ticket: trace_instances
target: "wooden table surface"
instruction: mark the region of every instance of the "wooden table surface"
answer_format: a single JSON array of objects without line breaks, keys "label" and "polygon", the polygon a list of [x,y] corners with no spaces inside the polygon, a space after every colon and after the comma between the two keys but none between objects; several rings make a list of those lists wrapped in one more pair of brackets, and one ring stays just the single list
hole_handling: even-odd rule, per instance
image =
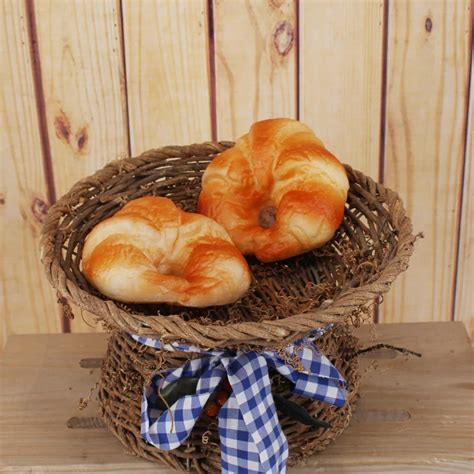
[{"label": "wooden table surface", "polygon": [[[289,473],[344,472],[474,472],[474,402],[473,351],[463,323],[413,323],[377,326],[378,342],[384,342],[422,352],[423,358],[409,357],[384,349],[365,355],[363,364],[368,367],[374,360],[379,367],[364,376],[361,391],[362,396],[350,427],[324,452],[312,457],[304,467],[289,469]],[[104,354],[106,341],[104,334],[69,334],[65,335],[15,336],[10,338],[0,360],[0,472],[98,472],[103,473],[151,471],[170,474],[172,470],[126,454],[117,440],[98,421],[94,402],[81,412],[78,407],[80,397],[85,397],[98,380],[100,359]],[[371,345],[368,327],[358,330],[366,345]]]}]

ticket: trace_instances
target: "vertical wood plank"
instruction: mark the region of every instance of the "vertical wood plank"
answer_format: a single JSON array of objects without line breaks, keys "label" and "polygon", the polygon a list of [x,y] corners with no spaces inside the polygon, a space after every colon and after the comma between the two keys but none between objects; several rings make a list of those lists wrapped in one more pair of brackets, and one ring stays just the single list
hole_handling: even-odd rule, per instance
[{"label": "vertical wood plank", "polygon": [[49,136],[57,197],[64,193],[78,180],[94,172],[108,162],[128,153],[128,144],[126,114],[126,102],[124,86],[123,55],[121,51],[120,6],[117,0],[108,0],[89,2],[79,0],[69,1],[66,9],[63,0],[43,0],[35,2],[35,13]]},{"label": "vertical wood plank", "polygon": [[468,87],[470,4],[468,0],[445,2],[431,0],[412,2],[402,0],[390,3],[388,49],[388,80],[385,176],[386,185],[398,191],[404,200],[407,210],[413,221],[415,231],[423,231],[426,238],[418,243],[408,271],[397,280],[382,306],[381,320],[385,322],[427,320],[451,320],[457,237],[464,147],[465,114]]},{"label": "vertical wood plank", "polygon": [[383,60],[383,32],[384,2],[368,0],[348,1],[336,0],[332,2],[314,1],[301,1],[300,11],[301,39],[300,52],[301,120],[311,126],[329,149],[341,160],[377,179],[379,172],[382,74]]},{"label": "vertical wood plank", "polygon": [[[59,198],[78,180],[90,175],[110,161],[128,155],[128,133],[123,61],[121,46],[120,3],[116,0],[108,0],[88,2],[76,0],[67,3],[67,8],[63,0],[35,0],[35,16],[50,148],[56,194]],[[94,330],[83,319],[80,311],[75,311],[76,317],[71,323],[72,331],[89,331]],[[92,319],[85,314],[85,320]]]},{"label": "vertical wood plank", "polygon": [[40,228],[48,208],[48,195],[42,157],[42,150],[38,122],[29,41],[25,3],[12,0],[5,0],[0,3],[0,81],[2,88],[0,107],[0,141],[1,147],[0,172],[0,264],[2,279],[2,295],[0,307],[0,332],[12,334],[57,332],[61,330],[60,317],[54,293],[46,279],[39,259],[38,242]]},{"label": "vertical wood plank", "polygon": [[467,127],[464,180],[461,224],[459,240],[458,264],[455,311],[455,319],[465,322],[472,340],[474,341],[474,293],[473,289],[474,283],[474,130],[474,62],[471,62],[469,115]]},{"label": "vertical wood plank", "polygon": [[296,57],[297,31],[295,2],[291,0],[274,0],[266,2],[255,0],[240,2],[214,0],[213,7],[214,22],[217,132],[219,139],[233,140],[247,132],[253,121],[274,117],[289,117],[296,118],[297,99],[296,66]]},{"label": "vertical wood plank", "polygon": [[[6,345],[7,339],[6,316],[3,312],[0,316],[0,355]],[[3,277],[0,281],[0,306],[4,312],[6,305],[4,304],[5,298],[5,293]],[[0,216],[0,229],[3,225],[3,220]],[[3,240],[0,244],[0,249],[3,249]]]},{"label": "vertical wood plank", "polygon": [[129,101],[131,148],[133,156],[147,149],[167,145],[181,145],[211,140],[209,84],[207,45],[207,31],[206,2],[202,0],[185,1],[149,0],[141,1],[125,0],[123,4],[124,33],[127,70],[127,85]]}]

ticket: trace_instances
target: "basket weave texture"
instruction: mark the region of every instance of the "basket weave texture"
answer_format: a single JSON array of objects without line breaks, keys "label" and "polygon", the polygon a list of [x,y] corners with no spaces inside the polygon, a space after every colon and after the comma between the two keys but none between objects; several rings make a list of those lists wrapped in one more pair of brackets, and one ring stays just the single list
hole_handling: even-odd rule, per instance
[{"label": "basket weave texture", "polygon": [[[220,472],[220,444],[217,426],[217,419],[202,414],[186,442],[176,449],[168,452],[160,450],[146,443],[140,435],[140,406],[144,383],[148,381],[156,371],[181,366],[191,357],[190,353],[163,351],[139,344],[122,332],[115,331],[110,335],[107,355],[104,361],[98,395],[101,414],[109,428],[129,452],[154,462],[164,463],[178,470],[201,473]],[[292,400],[302,406],[312,415],[331,424],[331,429],[313,429],[279,413],[280,424],[289,444],[289,465],[299,464],[312,454],[325,449],[327,445],[340,435],[349,424],[357,397],[360,379],[357,352],[357,341],[348,331],[346,327],[340,325],[317,340],[317,346],[328,357],[348,383],[349,389],[346,403],[342,409],[290,393],[290,383],[280,375],[271,374],[272,384],[272,391]]]},{"label": "basket weave texture", "polygon": [[153,305],[123,304],[104,297],[87,282],[81,272],[81,257],[85,236],[100,221],[110,216],[130,200],[147,195],[167,196],[186,211],[195,211],[202,175],[207,165],[218,153],[232,146],[233,142],[220,142],[150,150],[137,157],[114,161],[92,176],[80,181],[50,209],[42,231],[41,253],[47,276],[62,297],[95,314],[109,327],[126,332],[160,339],[164,342],[177,341],[193,344],[206,348],[229,347],[274,347],[290,343],[312,330],[330,323],[340,323],[359,313],[362,307],[387,291],[398,274],[407,268],[415,239],[410,221],[397,194],[346,165],[350,186],[343,222],[333,239],[322,248],[291,259],[266,265],[249,258],[253,282],[248,294],[232,305],[200,309],[185,308],[162,304]]}]

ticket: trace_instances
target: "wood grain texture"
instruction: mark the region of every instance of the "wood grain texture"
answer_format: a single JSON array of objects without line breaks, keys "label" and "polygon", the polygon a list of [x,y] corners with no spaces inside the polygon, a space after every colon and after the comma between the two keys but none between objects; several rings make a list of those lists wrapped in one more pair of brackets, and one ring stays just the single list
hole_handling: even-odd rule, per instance
[{"label": "wood grain texture", "polygon": [[36,106],[25,3],[12,0],[0,2],[0,80],[1,86],[0,107],[0,140],[2,156],[0,160],[0,265],[2,278],[0,308],[0,329],[1,339],[5,339],[7,334],[56,332],[61,330],[59,313],[54,294],[45,276],[39,260],[38,240],[40,228],[48,208],[48,200]]},{"label": "wood grain texture", "polygon": [[[103,166],[109,160],[129,154],[128,127],[134,155],[150,147],[205,141],[215,135],[215,118],[219,139],[237,138],[256,120],[272,116],[301,116],[342,160],[376,178],[379,174],[379,149],[385,138],[383,175],[388,186],[401,192],[417,231],[425,231],[426,239],[419,241],[408,272],[398,280],[382,305],[380,319],[386,321],[433,319],[450,319],[453,306],[455,319],[465,321],[474,337],[472,282],[473,214],[473,91],[464,178],[462,173],[472,11],[470,0],[371,1],[277,0],[176,0],[122,0],[84,1],[28,0],[25,5],[33,5],[46,110],[38,114],[34,85],[38,74],[33,74],[24,1],[2,0],[0,7],[1,100],[0,107],[0,227],[0,348],[8,333],[57,332],[61,327],[55,295],[44,278],[37,251],[38,232],[49,202],[69,189],[74,182]],[[97,328],[93,315],[76,310],[72,331],[91,331]],[[383,32],[388,30],[387,55],[386,127],[381,136],[380,129],[384,109]],[[52,174],[43,168],[50,154],[44,151],[44,142],[51,150]],[[459,245],[457,279],[455,275],[458,239]]]},{"label": "wood grain texture", "polygon": [[148,149],[168,145],[182,145],[211,140],[208,66],[206,1],[202,0],[185,1],[149,0],[142,1],[124,0],[123,5],[124,33],[127,70],[127,85],[129,102],[130,128],[132,154],[135,155]]},{"label": "wood grain texture", "polygon": [[300,5],[300,25],[301,35],[300,56],[301,60],[300,75],[300,96],[301,120],[311,126],[329,149],[341,160],[377,179],[379,172],[379,162],[383,52],[383,30],[384,2],[371,0],[353,1],[336,0],[332,2],[312,1],[302,1]]},{"label": "wood grain texture", "polygon": [[35,1],[35,12],[49,135],[57,196],[61,196],[78,180],[92,173],[112,160],[127,154],[128,148],[124,86],[123,58],[121,51],[119,3],[115,0],[106,0],[98,2],[84,2],[79,0],[70,1],[66,9],[62,0]]},{"label": "wood grain texture", "polygon": [[[3,276],[0,282],[0,306],[2,310],[0,317],[0,356],[6,344],[8,336],[8,332],[6,314],[6,310],[7,310],[5,302],[5,285]],[[4,222],[3,217],[0,217],[0,225],[3,226]],[[3,251],[3,238],[0,244]]]},{"label": "wood grain texture", "polygon": [[[379,341],[423,352],[423,358],[407,358],[399,354],[390,358],[378,359],[375,352],[366,354],[363,360],[365,367],[377,359],[378,369],[369,371],[361,384],[361,398],[353,421],[341,437],[323,452],[308,459],[306,466],[287,470],[292,474],[350,472],[469,472],[473,469],[472,438],[474,434],[474,417],[472,373],[473,353],[462,323],[382,324],[377,329]],[[170,469],[126,455],[120,443],[104,428],[71,429],[66,426],[71,417],[87,418],[97,415],[94,401],[82,413],[78,409],[79,398],[87,396],[99,377],[99,370],[80,368],[78,361],[84,358],[97,358],[105,356],[105,336],[98,334],[85,335],[69,334],[50,336],[16,336],[9,341],[4,357],[0,361],[0,470],[8,472],[42,472],[50,470],[65,472],[151,472],[172,473]],[[371,345],[369,328],[365,326],[358,330],[364,345]],[[24,429],[18,421],[20,414],[29,420],[28,430]],[[451,402],[455,392],[456,403]]]},{"label": "wood grain texture", "polygon": [[[5,303],[4,305],[5,297],[5,293],[3,277],[0,282],[0,301],[3,313],[0,318],[0,354],[5,346],[7,341],[8,334],[6,324],[6,319],[3,315],[5,312]],[[3,221],[4,220],[0,221],[3,226]]]},{"label": "wood grain texture", "polygon": [[464,174],[461,225],[459,240],[458,265],[455,310],[455,319],[465,323],[471,338],[474,342],[474,293],[473,289],[474,281],[474,62],[471,62],[469,116],[466,130],[467,132],[465,154],[465,169]]},{"label": "wood grain texture", "polygon": [[296,117],[297,94],[296,85],[296,74],[297,34],[295,2],[291,0],[268,1],[252,0],[244,2],[213,0],[215,56],[217,135],[220,139],[229,140],[236,139],[248,131],[252,123],[258,120],[274,117]]},{"label": "wood grain texture", "polygon": [[[43,0],[35,2],[35,16],[49,139],[56,194],[60,198],[75,182],[91,174],[108,162],[128,154],[128,139],[126,117],[126,102],[124,84],[123,58],[121,49],[120,6],[117,0],[110,0],[87,2],[76,0],[69,2],[67,8],[62,0]],[[84,322],[81,312],[76,310],[71,326],[72,331],[90,331],[95,328]],[[92,318],[84,315],[87,321]]]},{"label": "wood grain texture", "polygon": [[462,173],[465,138],[464,134],[469,60],[469,0],[450,2],[426,1],[409,2],[405,1],[391,2],[389,14],[387,116],[385,162],[385,185],[399,192],[413,221],[415,231],[423,231],[426,238],[418,243],[408,271],[397,280],[381,308],[381,320],[386,322],[422,320],[428,313],[433,321],[451,319]]}]

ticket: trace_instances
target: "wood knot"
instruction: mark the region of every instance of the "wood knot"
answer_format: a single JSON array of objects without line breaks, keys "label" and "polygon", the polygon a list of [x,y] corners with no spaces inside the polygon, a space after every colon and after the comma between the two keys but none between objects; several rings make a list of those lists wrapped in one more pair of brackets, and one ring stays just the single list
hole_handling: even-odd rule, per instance
[{"label": "wood knot", "polygon": [[432,21],[430,17],[427,17],[425,21],[425,29],[427,32],[431,32],[432,30],[433,25]]},{"label": "wood knot", "polygon": [[101,368],[103,362],[103,358],[84,358],[79,361],[79,364],[81,368]]},{"label": "wood knot", "polygon": [[87,128],[88,127],[84,126],[76,133],[77,151],[80,153],[86,153],[88,150],[88,133]]},{"label": "wood knot", "polygon": [[94,416],[92,417],[72,417],[67,421],[66,426],[71,429],[98,429],[105,428],[106,426],[102,419]]},{"label": "wood knot", "polygon": [[54,124],[56,135],[61,141],[68,144],[70,139],[71,133],[71,125],[69,120],[63,110],[59,110],[58,114],[54,120]]},{"label": "wood knot", "polygon": [[4,205],[6,201],[5,200],[5,195],[1,193],[0,194],[0,205]]},{"label": "wood knot", "polygon": [[44,201],[36,197],[35,196],[32,200],[30,208],[33,216],[35,220],[41,224],[43,224],[46,218],[49,208],[48,204]]},{"label": "wood knot", "polygon": [[288,54],[292,47],[294,42],[294,31],[292,25],[287,21],[281,21],[277,26],[274,32],[273,37],[274,44],[276,49],[280,55],[285,56]]},{"label": "wood knot", "polygon": [[72,128],[71,121],[62,109],[60,109],[54,120],[54,126],[56,135],[59,140],[68,145],[76,152],[82,154],[88,153],[89,137],[88,129],[87,125],[82,126],[74,135]]},{"label": "wood knot", "polygon": [[259,214],[259,220],[258,218],[259,224],[260,226],[267,229],[272,227],[274,224],[276,220],[276,215],[277,211],[276,208],[272,207],[264,207],[266,208],[262,208]]},{"label": "wood knot", "polygon": [[277,8],[281,7],[283,4],[285,0],[270,0],[269,2],[271,7]]}]

